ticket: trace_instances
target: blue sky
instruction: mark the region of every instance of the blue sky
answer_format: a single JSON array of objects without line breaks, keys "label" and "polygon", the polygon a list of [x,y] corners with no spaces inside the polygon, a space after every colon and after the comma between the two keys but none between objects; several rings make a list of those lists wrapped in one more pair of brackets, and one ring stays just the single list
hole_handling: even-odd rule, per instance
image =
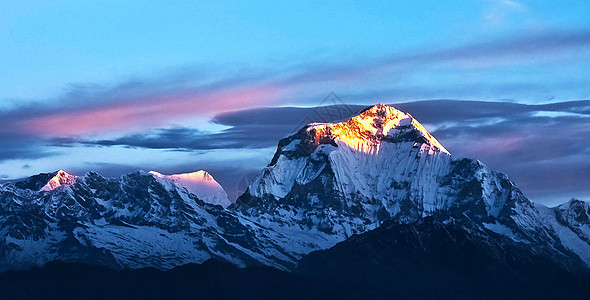
[{"label": "blue sky", "polygon": [[[371,1],[371,5],[363,1],[295,1],[291,4],[274,1],[241,1],[229,2],[207,1],[144,1],[9,1],[1,3],[0,31],[2,66],[0,81],[0,94],[7,98],[26,100],[55,96],[72,84],[115,84],[131,77],[146,76],[188,68],[217,72],[239,68],[265,69],[283,65],[329,62],[335,63],[388,56],[397,53],[409,53],[431,47],[442,48],[497,39],[510,35],[518,35],[560,30],[584,30],[590,28],[590,5],[585,1],[558,2],[554,1],[396,1]],[[581,68],[568,71],[582,73]],[[527,75],[523,69],[517,75]]]},{"label": "blue sky", "polygon": [[[316,106],[333,90],[346,104],[400,103],[436,99],[476,100],[498,103],[543,104],[590,99],[590,3],[586,1],[521,1],[499,0],[443,1],[232,1],[9,1],[0,2],[0,115],[5,122],[0,132],[0,177],[9,179],[61,168],[80,173],[94,169],[113,176],[138,168],[163,170],[173,172],[209,168],[215,177],[227,178],[224,188],[237,184],[231,178],[255,171],[267,163],[274,147],[237,146],[224,149],[177,149],[172,146],[157,149],[125,145],[92,146],[62,141],[112,140],[178,128],[192,128],[202,135],[216,135],[231,132],[233,125],[209,122],[216,115],[231,111],[254,109],[258,107]],[[561,190],[542,191],[531,184],[524,191],[537,196],[539,201],[576,196]],[[481,153],[496,167],[511,174],[509,166],[501,164],[500,154]],[[578,197],[590,196],[579,183],[576,190]],[[475,155],[456,144],[456,153]],[[440,129],[440,124],[421,119],[422,123],[432,123],[431,130]],[[564,159],[565,153],[552,151],[555,159]],[[590,157],[577,152],[576,159],[583,161]],[[582,163],[581,175],[590,169],[590,165]],[[545,166],[551,159],[544,158],[535,163]],[[245,160],[243,168],[235,170],[236,162]],[[521,181],[527,176],[512,170]]]}]

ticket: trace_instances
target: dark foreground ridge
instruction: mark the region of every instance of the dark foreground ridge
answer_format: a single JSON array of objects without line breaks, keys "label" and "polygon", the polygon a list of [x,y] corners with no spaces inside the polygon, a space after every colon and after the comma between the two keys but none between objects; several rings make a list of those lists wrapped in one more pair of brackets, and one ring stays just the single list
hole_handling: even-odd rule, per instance
[{"label": "dark foreground ridge", "polygon": [[582,269],[569,271],[547,259],[530,253],[525,247],[518,247],[503,237],[482,235],[477,228],[464,226],[461,221],[445,224],[429,217],[411,224],[386,223],[379,228],[364,234],[354,236],[330,249],[314,252],[302,259],[297,269],[290,273],[267,267],[252,267],[241,269],[224,262],[209,260],[202,264],[191,264],[165,271],[150,268],[118,271],[99,266],[71,263],[55,262],[27,271],[11,271],[0,274],[0,295],[7,299],[228,299],[323,299],[327,298],[366,299],[382,298],[411,299],[421,298],[454,299],[532,298],[541,299],[583,299],[590,285],[590,276]]},{"label": "dark foreground ridge", "polygon": [[418,299],[422,298],[477,299],[487,298],[496,299],[500,298],[525,299],[529,298],[544,299],[548,298],[555,299],[572,298],[587,294],[590,281],[590,274],[582,262],[573,270],[542,255],[535,253],[525,246],[500,235],[488,234],[464,220],[454,220],[449,223],[437,221],[430,216],[411,224],[401,224],[394,222],[386,222],[380,227],[364,234],[354,236],[329,249],[312,253],[302,259],[294,272],[319,280],[333,278],[350,290],[349,294],[360,297],[379,298],[386,297]]},{"label": "dark foreground ridge", "polygon": [[119,271],[99,266],[75,263],[52,262],[41,268],[37,268],[27,271],[11,271],[0,274],[0,298],[5,299],[214,299],[244,298],[249,299],[280,299],[286,293],[296,298],[304,297],[308,293],[304,290],[312,283],[291,274],[269,267],[252,267],[245,269],[240,269],[230,264],[216,260],[209,260],[202,264],[191,264],[164,271],[152,268]]}]

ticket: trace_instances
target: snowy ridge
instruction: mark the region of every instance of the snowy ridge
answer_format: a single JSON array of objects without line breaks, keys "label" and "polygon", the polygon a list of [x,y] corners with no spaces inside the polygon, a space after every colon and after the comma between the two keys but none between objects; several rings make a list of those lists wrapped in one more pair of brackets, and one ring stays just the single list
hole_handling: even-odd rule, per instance
[{"label": "snowy ridge", "polygon": [[[187,192],[195,195],[204,202],[216,205],[219,205],[225,208],[232,204],[222,186],[207,172],[202,170],[196,172],[170,175],[164,175],[155,171],[148,172],[151,174],[162,183],[170,187],[173,186],[180,189],[184,188]],[[192,206],[197,205],[191,201]]]}]

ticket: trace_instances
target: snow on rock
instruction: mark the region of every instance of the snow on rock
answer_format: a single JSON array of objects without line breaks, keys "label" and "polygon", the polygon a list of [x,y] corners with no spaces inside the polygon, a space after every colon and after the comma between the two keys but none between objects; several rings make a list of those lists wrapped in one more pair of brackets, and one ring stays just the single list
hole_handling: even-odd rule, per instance
[{"label": "snow on rock", "polygon": [[312,123],[306,128],[307,132],[313,132],[315,138],[318,142],[322,139],[327,137],[332,139],[339,145],[346,144],[351,148],[359,152],[376,154],[380,152],[383,142],[393,142],[401,140],[405,140],[417,142],[421,142],[430,146],[433,151],[438,151],[450,154],[433,136],[428,133],[422,125],[409,114],[403,112],[398,110],[393,107],[382,104],[378,104],[367,109],[357,116],[353,117],[347,121],[333,124],[331,123]]},{"label": "snow on rock", "polygon": [[[294,184],[304,185],[316,179],[328,164],[335,175],[337,190],[347,195],[360,194],[368,198],[384,199],[393,195],[396,189],[395,183],[412,182],[427,187],[441,175],[445,175],[449,171],[450,153],[411,116],[390,106],[379,104],[365,110],[361,114],[341,123],[313,123],[305,127],[297,134],[281,141],[277,152],[273,161],[251,185],[249,191],[253,196],[260,197],[266,194],[281,198],[285,197],[290,191]],[[424,197],[426,203],[433,203],[436,188],[429,188],[415,191],[417,196]]]},{"label": "snow on rock", "polygon": [[41,188],[40,191],[50,191],[55,189],[63,185],[69,185],[74,184],[76,180],[75,176],[71,175],[66,172],[62,170],[60,170],[56,172],[54,177],[49,180],[46,185]]},{"label": "snow on rock", "polygon": [[325,249],[353,234],[365,232],[377,227],[384,220],[403,215],[409,219],[428,214],[448,207],[449,201],[443,195],[439,181],[451,171],[451,154],[410,115],[387,105],[379,104],[366,109],[356,116],[344,122],[336,123],[313,123],[306,126],[297,133],[280,141],[275,155],[271,162],[251,184],[247,193],[240,197],[236,208],[244,220],[250,219],[274,230],[269,235],[278,243],[300,255],[319,249]]},{"label": "snow on rock", "polygon": [[551,225],[558,235],[563,245],[580,256],[590,268],[590,203],[572,198],[570,201],[553,208],[549,208],[539,205],[537,207],[543,214],[545,222]]},{"label": "snow on rock", "polygon": [[[183,189],[195,195],[201,200],[207,203],[221,206],[225,208],[232,204],[222,186],[207,172],[202,170],[196,172],[170,175],[164,175],[155,171],[148,172],[151,174],[163,183],[169,186],[171,184],[177,188]],[[192,206],[196,205],[191,200]]]}]

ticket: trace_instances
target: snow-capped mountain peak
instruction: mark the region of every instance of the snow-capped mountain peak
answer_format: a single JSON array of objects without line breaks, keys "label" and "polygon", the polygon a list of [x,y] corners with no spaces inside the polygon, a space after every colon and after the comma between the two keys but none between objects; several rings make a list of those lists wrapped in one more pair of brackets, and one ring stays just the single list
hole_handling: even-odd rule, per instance
[{"label": "snow-capped mountain peak", "polygon": [[[275,155],[271,163],[251,185],[249,189],[250,194],[256,197],[262,197],[266,194],[271,195],[278,199],[283,198],[295,187],[309,184],[327,172],[329,177],[334,179],[331,190],[335,190],[349,200],[355,198],[359,195],[367,199],[388,199],[400,189],[395,186],[400,184],[417,186],[422,183],[434,183],[438,177],[447,173],[451,159],[449,152],[410,115],[385,104],[378,104],[364,110],[358,115],[340,123],[313,123],[306,126],[297,133],[280,141]],[[412,189],[415,197],[432,203],[437,189]]]},{"label": "snow-capped mountain peak", "polygon": [[316,143],[321,143],[321,140],[327,137],[333,140],[338,144],[344,143],[356,151],[367,153],[379,153],[381,142],[386,141],[396,141],[405,140],[424,143],[429,145],[434,150],[450,154],[419,122],[410,115],[385,104],[378,104],[364,110],[358,115],[344,122],[336,123],[312,123],[305,130],[313,136]]},{"label": "snow-capped mountain peak", "polygon": [[209,173],[203,170],[200,170],[195,172],[178,174],[165,175],[155,171],[148,172],[165,185],[170,186],[170,184],[177,188],[184,189],[188,192],[197,196],[201,200],[207,203],[223,206],[225,208],[232,204],[223,188],[221,186]]},{"label": "snow-capped mountain peak", "polygon": [[58,170],[55,174],[40,190],[41,191],[50,191],[55,189],[60,186],[65,185],[69,185],[74,184],[76,180],[76,176],[68,174],[68,173],[62,170]]}]

